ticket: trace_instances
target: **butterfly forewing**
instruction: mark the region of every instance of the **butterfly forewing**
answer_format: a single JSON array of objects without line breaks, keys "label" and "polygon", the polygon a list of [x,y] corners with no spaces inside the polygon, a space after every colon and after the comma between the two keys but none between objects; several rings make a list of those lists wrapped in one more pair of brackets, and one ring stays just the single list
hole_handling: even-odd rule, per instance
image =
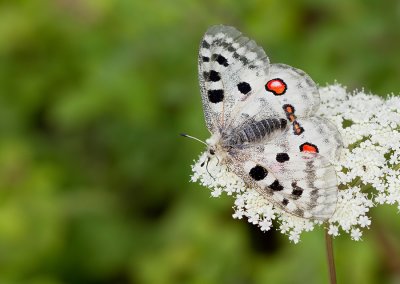
[{"label": "butterfly forewing", "polygon": [[268,73],[269,61],[264,51],[261,47],[257,46],[255,42],[245,37],[233,27],[219,26],[214,26],[207,31],[200,45],[199,60],[199,78],[201,90],[203,106],[207,127],[213,133],[227,127],[226,123],[234,112],[233,108],[239,106],[251,96],[259,91],[262,87],[263,81]]}]

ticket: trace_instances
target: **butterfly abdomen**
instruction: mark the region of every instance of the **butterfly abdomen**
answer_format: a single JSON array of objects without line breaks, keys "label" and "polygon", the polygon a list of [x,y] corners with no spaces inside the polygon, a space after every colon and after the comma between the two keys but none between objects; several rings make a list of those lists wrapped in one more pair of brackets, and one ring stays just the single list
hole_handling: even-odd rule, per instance
[{"label": "butterfly abdomen", "polygon": [[287,119],[269,118],[258,121],[253,121],[245,124],[232,133],[229,140],[229,145],[240,145],[246,143],[254,143],[273,136],[278,132],[281,132],[286,129],[287,123]]}]

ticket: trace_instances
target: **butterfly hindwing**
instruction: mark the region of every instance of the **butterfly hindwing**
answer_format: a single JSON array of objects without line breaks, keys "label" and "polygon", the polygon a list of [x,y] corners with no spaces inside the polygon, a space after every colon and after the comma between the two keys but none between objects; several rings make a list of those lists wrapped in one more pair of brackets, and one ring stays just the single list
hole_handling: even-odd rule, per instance
[{"label": "butterfly hindwing", "polygon": [[270,64],[270,71],[268,80],[265,85],[265,89],[268,94],[274,96],[271,98],[278,100],[281,108],[286,105],[291,105],[296,106],[296,111],[295,113],[297,117],[308,117],[314,114],[318,108],[320,103],[320,97],[318,89],[316,85],[309,75],[308,75],[303,71],[285,64]]},{"label": "butterfly hindwing", "polygon": [[279,138],[273,143],[280,143],[286,146],[287,149],[291,149],[292,151],[309,152],[315,152],[331,160],[337,159],[339,157],[340,151],[343,145],[341,136],[336,127],[329,121],[325,118],[317,116],[314,117],[304,118],[297,118],[294,122],[289,124],[289,129]]},{"label": "butterfly hindwing", "polygon": [[243,104],[235,107],[236,111],[232,114],[230,122],[226,125],[233,128],[246,119],[252,119],[256,121],[271,117],[284,117],[290,121],[294,120],[298,117],[308,117],[314,114],[318,108],[320,103],[318,88],[311,78],[304,72],[300,70],[284,64],[270,64],[269,69],[269,74],[264,79],[259,90]]},{"label": "butterfly hindwing", "polygon": [[323,220],[331,217],[336,207],[337,197],[337,188],[336,173],[333,167],[326,158],[317,153],[300,153],[270,151],[263,147],[256,147],[232,156],[232,161],[228,163],[228,167],[243,179],[247,185],[253,188],[268,200],[283,210],[299,217]]}]

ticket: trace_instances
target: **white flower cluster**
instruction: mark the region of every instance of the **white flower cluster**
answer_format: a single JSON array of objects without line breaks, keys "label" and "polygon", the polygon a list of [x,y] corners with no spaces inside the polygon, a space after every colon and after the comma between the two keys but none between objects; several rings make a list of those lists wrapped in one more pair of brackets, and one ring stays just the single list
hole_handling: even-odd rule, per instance
[{"label": "white flower cluster", "polygon": [[369,228],[371,221],[367,214],[371,207],[381,204],[394,204],[400,209],[400,97],[392,96],[385,100],[379,97],[361,92],[349,94],[344,87],[337,84],[320,88],[321,104],[318,114],[329,119],[335,124],[342,135],[344,146],[341,157],[338,161],[333,161],[338,174],[339,191],[336,211],[327,223],[299,218],[284,212],[270,203],[253,189],[247,188],[241,179],[215,160],[211,160],[207,167],[201,165],[206,159],[206,153],[202,154],[192,167],[193,174],[190,181],[198,182],[211,189],[211,196],[217,197],[224,193],[235,197],[233,217],[239,219],[246,217],[249,222],[258,226],[263,231],[269,231],[273,224],[278,227],[281,233],[288,235],[290,241],[295,243],[299,242],[301,232],[313,230],[316,225],[322,225],[327,226],[329,235],[337,236],[342,232],[348,233],[353,240],[360,240],[362,236],[361,228]]}]

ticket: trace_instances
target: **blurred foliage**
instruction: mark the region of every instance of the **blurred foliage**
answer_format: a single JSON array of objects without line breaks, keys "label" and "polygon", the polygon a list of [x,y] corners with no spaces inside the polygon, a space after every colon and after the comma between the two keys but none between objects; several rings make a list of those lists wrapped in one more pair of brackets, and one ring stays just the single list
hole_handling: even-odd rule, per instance
[{"label": "blurred foliage", "polygon": [[[232,199],[225,197],[211,201],[207,190],[189,182],[190,165],[203,148],[201,144],[179,138],[178,133],[184,130],[203,139],[208,136],[204,125],[197,79],[197,56],[199,40],[210,25],[223,23],[236,26],[266,49],[273,62],[283,62],[306,70],[320,85],[337,80],[350,88],[363,88],[382,95],[399,91],[400,65],[400,1],[379,1],[346,0],[328,1],[307,0],[297,1],[226,1],[53,0],[35,1],[0,1],[0,283],[32,283],[37,284],[84,283],[324,283],[328,280],[322,230],[305,234],[300,244],[294,245],[275,231],[264,233],[243,221],[232,220]],[[399,216],[394,208],[383,208],[373,211],[373,226],[359,243],[351,242],[347,236],[335,239],[335,245],[339,283],[400,283]]]}]

